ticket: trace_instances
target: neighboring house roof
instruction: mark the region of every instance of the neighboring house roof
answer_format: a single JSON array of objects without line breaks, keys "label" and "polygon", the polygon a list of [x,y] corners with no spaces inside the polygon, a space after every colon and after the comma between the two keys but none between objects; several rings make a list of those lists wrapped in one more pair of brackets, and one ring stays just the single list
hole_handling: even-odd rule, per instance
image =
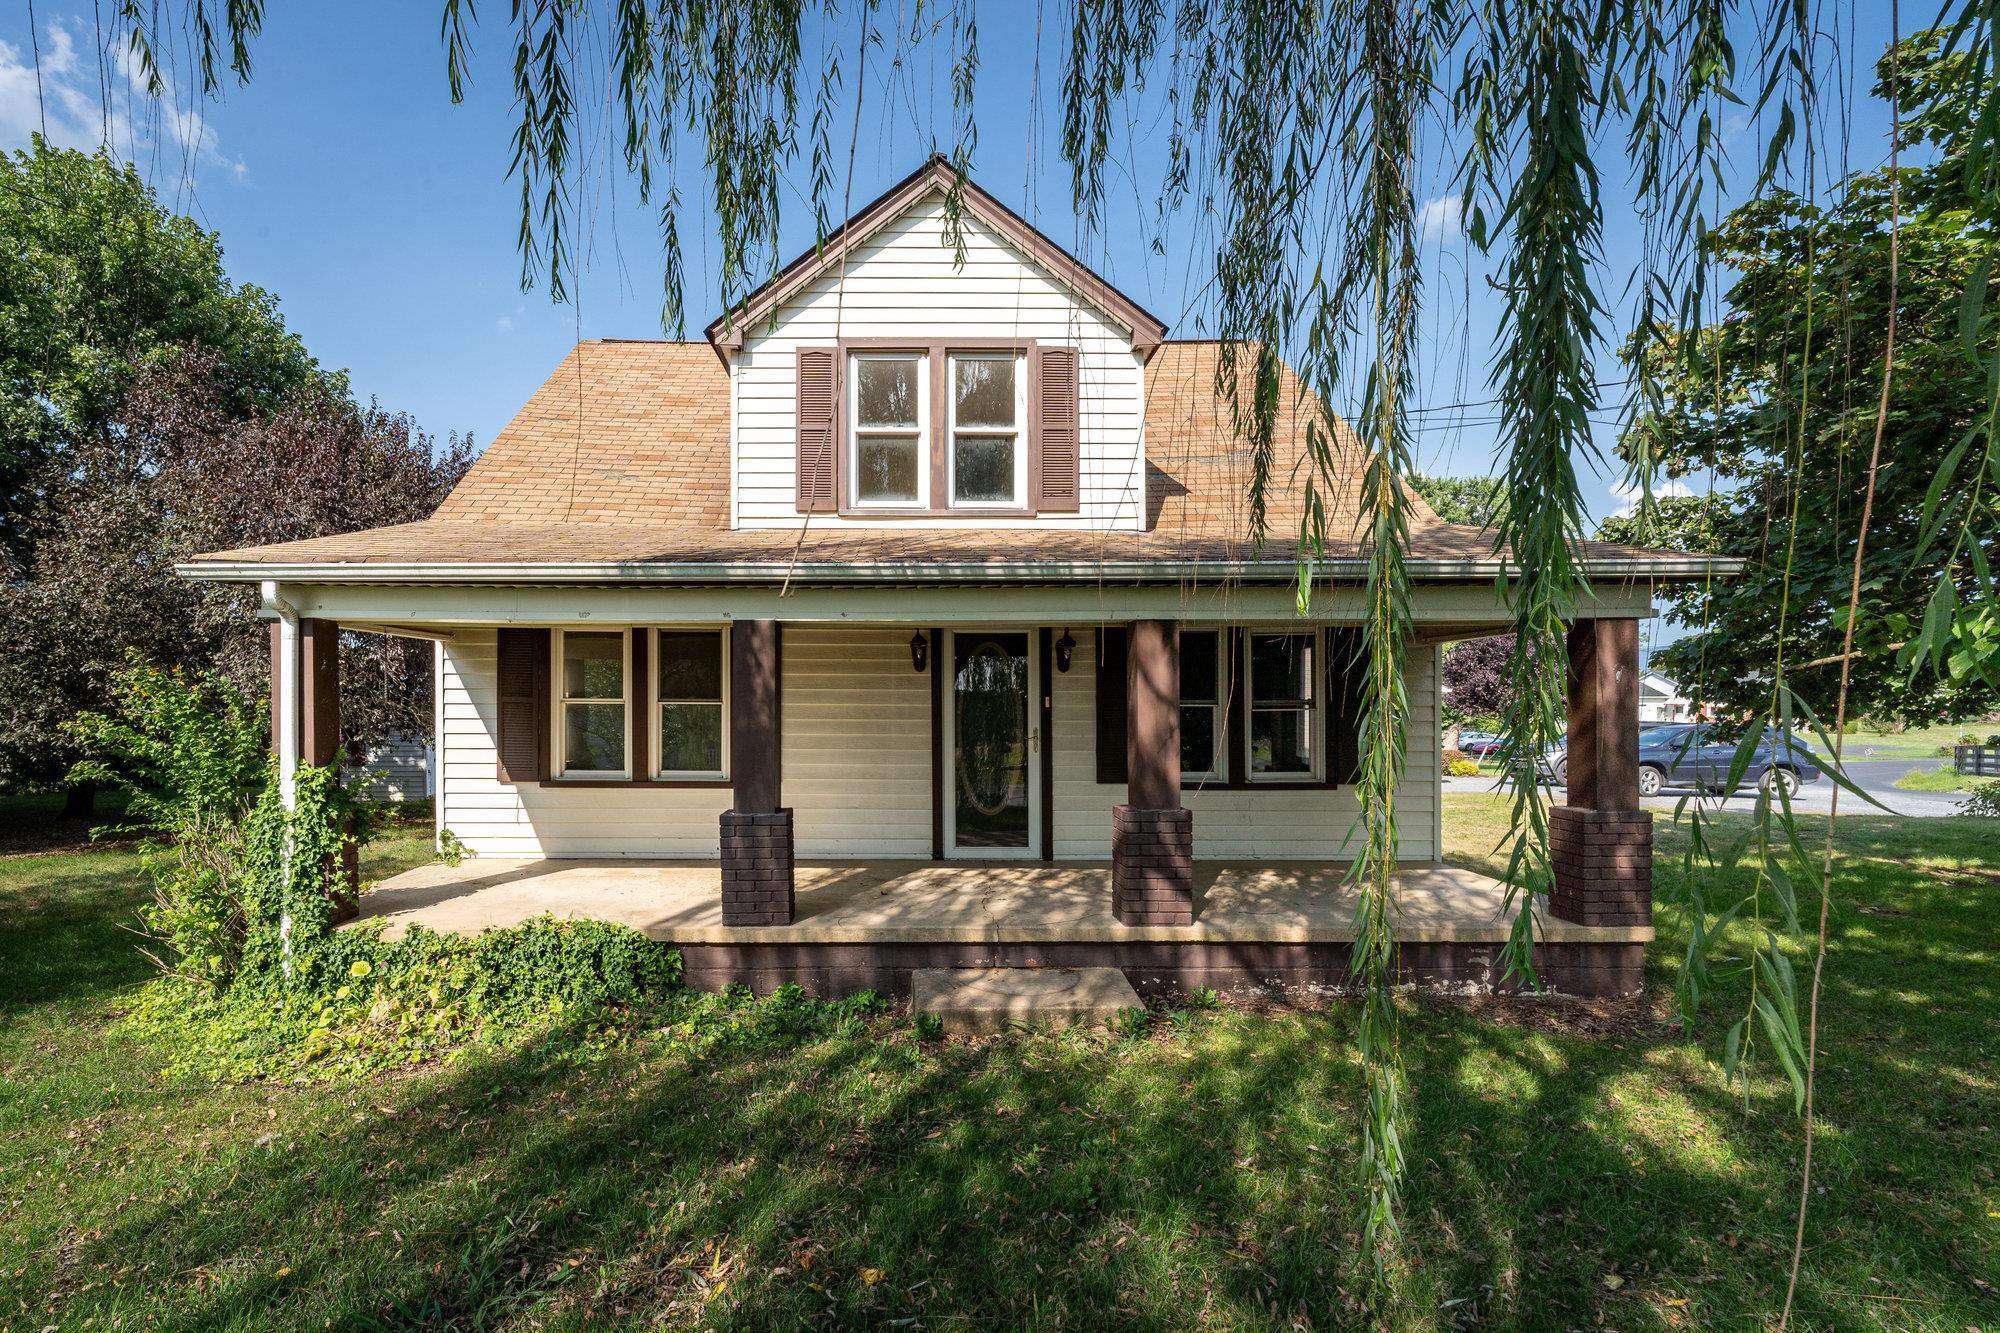
[{"label": "neighboring house roof", "polygon": [[1126,329],[1136,350],[1144,352],[1161,343],[1167,326],[950,164],[943,155],[934,154],[919,168],[855,214],[819,244],[806,250],[705,329],[706,337],[717,349],[740,347],[745,333],[806,285],[825,274],[838,271],[846,257],[928,194],[957,191],[966,212],[1005,238],[1017,250],[1038,264],[1058,283]]},{"label": "neighboring house roof", "polygon": [[[1165,342],[1146,363],[1147,532],[1064,528],[853,528],[823,522],[799,528],[730,529],[728,377],[702,343],[594,341],[578,345],[485,451],[431,520],[295,542],[200,555],[183,567],[195,576],[332,578],[353,581],[401,581],[444,569],[455,580],[536,577],[658,579],[828,577],[1135,578],[1221,573],[1289,579],[1296,573],[1307,463],[1303,401],[1288,369],[1282,385],[1265,544],[1250,541],[1250,455],[1213,387],[1219,344]],[[1467,577],[1496,568],[1490,532],[1444,522],[1413,496],[1409,558],[1418,577]],[[1361,444],[1343,429],[1336,440],[1332,486],[1320,488],[1329,519],[1328,573],[1359,560]],[[1586,542],[1585,556],[1601,576],[1694,572],[1703,558]]]}]

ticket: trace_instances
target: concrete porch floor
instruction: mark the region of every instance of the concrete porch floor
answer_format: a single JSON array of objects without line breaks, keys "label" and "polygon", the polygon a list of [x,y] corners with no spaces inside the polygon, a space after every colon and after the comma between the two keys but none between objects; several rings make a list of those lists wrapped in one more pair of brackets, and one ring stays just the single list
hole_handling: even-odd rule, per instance
[{"label": "concrete porch floor", "polygon": [[[1218,942],[1333,943],[1353,940],[1356,895],[1343,881],[1346,867],[1321,863],[1197,863],[1196,922],[1190,926],[1124,926],[1112,918],[1109,864],[881,861],[800,863],[796,868],[797,918],[790,926],[727,926],[721,920],[719,869],[713,862],[481,859],[420,867],[384,881],[362,899],[356,927],[379,926],[393,939],[415,923],[439,932],[466,934],[513,925],[542,914],[626,924],[656,939],[686,945]],[[1481,874],[1445,865],[1427,864],[1399,868],[1397,937],[1405,943],[1501,943],[1509,933],[1504,884]],[[1652,927],[1584,927],[1537,910],[1537,938],[1545,942],[1607,944],[1650,942]]]}]

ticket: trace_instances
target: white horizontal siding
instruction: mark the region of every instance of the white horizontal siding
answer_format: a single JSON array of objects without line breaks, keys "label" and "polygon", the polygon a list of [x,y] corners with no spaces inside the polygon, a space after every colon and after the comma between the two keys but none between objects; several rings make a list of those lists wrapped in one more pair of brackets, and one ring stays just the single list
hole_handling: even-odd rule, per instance
[{"label": "white horizontal siding", "polygon": [[1080,350],[1080,512],[1017,520],[913,519],[860,520],[815,514],[814,526],[999,527],[1054,525],[1100,529],[1143,527],[1144,470],[1141,446],[1144,376],[1128,336],[1091,306],[1075,299],[1053,277],[973,218],[966,219],[966,264],[957,267],[954,248],[943,243],[942,200],[932,194],[849,256],[842,276],[829,275],[809,285],[779,311],[775,324],[761,321],[747,333],[733,366],[736,524],[745,527],[795,526],[795,351],[802,345],[829,345],[841,338],[1014,338],[1071,344]]},{"label": "white horizontal siding", "polygon": [[[1356,854],[1348,834],[1358,838],[1358,806],[1352,786],[1303,790],[1236,790],[1188,788],[1183,801],[1192,810],[1196,854],[1199,858],[1241,860],[1349,860]],[[1095,634],[1080,632],[1071,671],[1055,676],[1053,695],[1055,855],[1060,859],[1106,858],[1110,853],[1110,809],[1125,799],[1125,788],[1095,782]],[[1436,725],[1436,653],[1413,651],[1406,679],[1411,712],[1406,773],[1397,798],[1400,859],[1435,860],[1438,787],[1438,733]]]},{"label": "white horizontal siding", "polygon": [[565,787],[558,783],[515,785],[497,781],[495,743],[496,638],[493,631],[458,631],[440,654],[439,693],[442,807],[445,824],[473,854],[497,858],[562,858],[601,857],[714,858],[719,852],[719,814],[730,805],[728,789]]},{"label": "white horizontal siding", "polygon": [[[783,801],[793,809],[800,856],[928,858],[931,848],[930,674],[911,669],[907,628],[790,626],[784,630],[781,686]],[[439,688],[441,817],[468,849],[486,857],[716,857],[720,815],[731,799],[727,789],[518,786],[497,781],[494,740],[495,644],[492,631],[460,631],[440,654]],[[1189,791],[1198,857],[1237,860],[1350,860],[1354,848],[1343,844],[1358,817],[1353,789]],[[1095,783],[1094,634],[1080,630],[1071,671],[1053,677],[1054,846],[1060,859],[1108,858],[1111,808],[1125,798],[1125,788]],[[1414,653],[1407,678],[1411,710],[1408,770],[1397,801],[1402,859],[1435,860],[1439,765],[1435,652]]]},{"label": "white horizontal siding", "polygon": [[800,855],[843,857],[930,857],[931,849],[930,673],[913,671],[907,629],[790,627],[782,635],[781,747],[783,802],[794,810],[796,848]]}]

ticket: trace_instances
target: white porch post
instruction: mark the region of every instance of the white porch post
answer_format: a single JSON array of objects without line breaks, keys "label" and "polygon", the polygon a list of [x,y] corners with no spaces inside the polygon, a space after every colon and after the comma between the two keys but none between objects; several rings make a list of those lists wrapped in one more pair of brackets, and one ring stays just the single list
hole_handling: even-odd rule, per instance
[{"label": "white porch post", "polygon": [[[278,778],[281,806],[289,813],[296,809],[298,772],[302,726],[301,701],[302,656],[299,618],[296,609],[282,598],[277,583],[267,580],[262,586],[263,601],[278,617],[277,653],[273,665],[273,690],[274,744],[278,757]],[[281,910],[280,931],[283,970],[287,979],[292,975],[292,920],[288,906]],[[288,888],[291,879],[292,839],[288,829],[281,868]]]}]

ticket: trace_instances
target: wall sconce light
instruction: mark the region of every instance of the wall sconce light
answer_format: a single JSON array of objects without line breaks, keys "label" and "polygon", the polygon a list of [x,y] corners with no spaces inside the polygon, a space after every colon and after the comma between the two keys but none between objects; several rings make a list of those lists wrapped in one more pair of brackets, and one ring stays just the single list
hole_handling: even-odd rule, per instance
[{"label": "wall sconce light", "polygon": [[1065,674],[1069,671],[1077,643],[1067,627],[1054,645],[1056,666],[1059,672]]},{"label": "wall sconce light", "polygon": [[929,646],[928,638],[921,630],[913,634],[909,644],[913,669],[917,673],[925,672],[928,664]]}]

